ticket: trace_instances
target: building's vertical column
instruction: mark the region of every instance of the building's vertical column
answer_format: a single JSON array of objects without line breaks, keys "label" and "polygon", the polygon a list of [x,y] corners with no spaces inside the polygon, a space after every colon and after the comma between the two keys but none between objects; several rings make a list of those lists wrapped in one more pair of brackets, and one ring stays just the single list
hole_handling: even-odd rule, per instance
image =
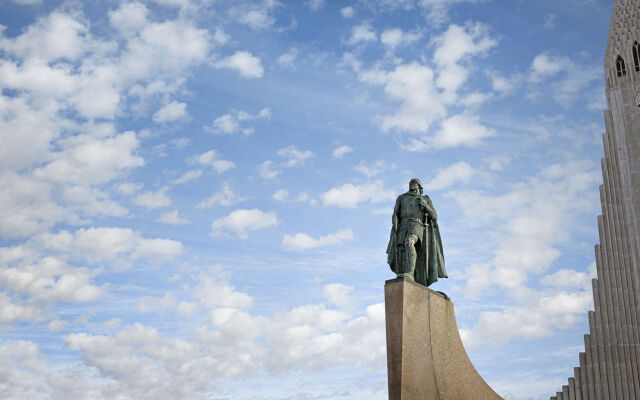
[{"label": "building's vertical column", "polygon": [[[606,288],[604,285],[604,279],[605,271],[601,245],[596,245],[596,262],[598,279],[592,281],[592,288],[594,300],[594,312],[589,312],[590,324],[591,344],[595,349],[597,356],[594,360],[594,378],[596,385],[596,393],[599,399],[609,400],[609,386],[607,370],[608,369],[607,360],[611,360],[610,348],[606,346],[608,337],[606,314],[608,309],[608,299],[606,295]],[[593,319],[593,324],[590,323]],[[613,396],[612,400],[616,399]]]},{"label": "building's vertical column", "polygon": [[583,400],[582,392],[581,377],[581,372],[580,367],[575,367],[574,370],[574,381],[575,399],[578,400]]},{"label": "building's vertical column", "polygon": [[586,352],[579,352],[579,360],[580,368],[579,366],[580,374],[580,382],[582,398],[584,400],[596,400],[590,395],[589,386],[589,377],[587,373],[586,360]]},{"label": "building's vertical column", "polygon": [[624,343],[628,343],[628,339],[624,325],[626,310],[624,299],[623,285],[620,273],[622,263],[620,259],[618,246],[619,240],[616,227],[618,221],[614,209],[612,194],[611,173],[607,157],[609,153],[608,143],[604,139],[605,157],[601,161],[602,172],[604,183],[601,187],[601,201],[604,214],[602,220],[606,244],[601,249],[606,260],[609,282],[608,289],[612,302],[609,316],[613,367],[616,397],[625,400],[635,400],[630,398],[628,382],[632,379],[630,373],[631,366],[629,361],[628,349],[625,349]]},{"label": "building's vertical column", "polygon": [[607,243],[605,229],[604,216],[600,215],[597,219],[600,238],[599,255],[600,260],[598,272],[598,284],[594,289],[594,299],[600,299],[600,307],[596,307],[595,312],[596,319],[597,345],[602,356],[599,360],[600,375],[602,383],[603,398],[612,400],[616,400],[615,373],[615,369],[618,359],[617,354],[612,346],[613,338],[612,331],[614,307],[612,303],[610,273],[610,260],[607,256]]},{"label": "building's vertical column", "polygon": [[[637,363],[637,357],[635,349],[632,345],[635,341],[634,326],[635,314],[633,287],[630,271],[630,262],[624,212],[620,197],[619,176],[619,169],[617,155],[615,151],[615,139],[613,135],[605,134],[603,138],[605,153],[608,161],[604,164],[603,174],[606,170],[608,194],[608,199],[611,206],[614,234],[614,250],[616,257],[618,292],[620,297],[621,317],[619,329],[624,339],[624,350],[626,374],[625,384],[629,393],[629,399],[637,399],[640,394],[640,390]],[[605,113],[605,120],[608,129],[611,129],[610,120]]]},{"label": "building's vertical column", "polygon": [[588,398],[591,400],[600,400],[601,396],[596,396],[596,391],[597,385],[595,379],[595,364],[593,358],[593,348],[591,345],[591,339],[590,334],[584,334],[585,351],[585,363],[587,375],[587,388]]},{"label": "building's vertical column", "polygon": [[[629,352],[631,364],[632,388],[636,399],[640,397],[640,372],[638,362],[640,362],[640,342],[638,322],[638,300],[635,295],[637,283],[635,281],[633,271],[633,254],[634,250],[631,244],[624,209],[620,195],[621,189],[619,163],[617,151],[610,151],[617,148],[615,136],[610,134],[606,134],[611,163],[610,171],[614,172],[611,180],[613,187],[612,195],[614,199],[615,209],[619,223],[617,227],[619,231],[620,241],[619,253],[622,263],[623,280],[625,285],[625,299],[627,307],[627,317],[626,324],[629,340],[627,344]],[[605,121],[608,132],[612,131],[611,114],[608,110],[605,114]]]},{"label": "building's vertical column", "polygon": [[568,396],[570,400],[576,400],[575,382],[575,378],[569,378],[568,391]]},{"label": "building's vertical column", "polygon": [[[602,387],[601,373],[600,372],[599,353],[597,343],[598,341],[597,332],[595,328],[595,313],[591,310],[588,314],[589,318],[590,331],[590,335],[585,335],[585,339],[588,339],[589,352],[590,356],[590,363],[593,376],[593,392],[596,400],[603,400],[604,398]],[[594,288],[597,288],[597,284],[594,281]]]}]

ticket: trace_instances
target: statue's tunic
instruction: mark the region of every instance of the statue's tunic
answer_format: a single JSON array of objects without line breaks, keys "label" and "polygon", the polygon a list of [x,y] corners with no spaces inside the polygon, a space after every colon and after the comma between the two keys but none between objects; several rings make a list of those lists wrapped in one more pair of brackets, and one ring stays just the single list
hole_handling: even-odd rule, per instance
[{"label": "statue's tunic", "polygon": [[401,195],[397,198],[392,219],[392,227],[390,240],[387,248],[388,262],[392,270],[397,274],[403,273],[403,265],[405,261],[401,255],[407,236],[412,234],[417,236],[419,240],[416,246],[417,254],[416,266],[414,274],[416,282],[428,286],[440,278],[446,278],[447,274],[445,269],[442,245],[437,220],[437,214],[429,197],[410,191]]},{"label": "statue's tunic", "polygon": [[406,238],[407,234],[412,234],[417,235],[421,243],[424,239],[424,229],[426,221],[424,209],[429,210],[426,212],[435,215],[434,207],[429,205],[424,197],[417,193],[407,192],[398,197],[394,210],[394,215],[399,221],[398,233],[396,239],[397,244],[402,245]]}]

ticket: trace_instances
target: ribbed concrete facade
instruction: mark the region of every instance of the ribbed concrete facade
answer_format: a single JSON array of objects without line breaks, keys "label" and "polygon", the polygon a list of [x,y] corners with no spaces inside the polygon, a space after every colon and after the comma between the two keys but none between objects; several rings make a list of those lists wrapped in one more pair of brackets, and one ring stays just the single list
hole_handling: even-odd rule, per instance
[{"label": "ribbed concrete facade", "polygon": [[605,58],[606,93],[608,108],[605,112],[606,132],[603,136],[604,156],[601,161],[603,177],[603,184],[600,188],[602,215],[597,218],[600,244],[595,246],[597,270],[597,279],[593,279],[594,310],[588,313],[590,333],[584,336],[585,351],[579,354],[579,367],[574,369],[574,376],[550,399],[555,400],[640,400],[640,149],[640,42],[640,0],[615,0]]}]

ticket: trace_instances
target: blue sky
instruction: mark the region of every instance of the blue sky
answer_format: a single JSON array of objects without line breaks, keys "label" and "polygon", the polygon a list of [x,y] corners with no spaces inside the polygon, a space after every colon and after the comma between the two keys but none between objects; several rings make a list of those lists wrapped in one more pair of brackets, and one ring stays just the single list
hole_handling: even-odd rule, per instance
[{"label": "blue sky", "polygon": [[467,0],[242,1],[204,0],[88,1],[0,1],[0,210],[0,397],[20,399],[387,399],[383,284],[392,277],[385,256],[394,200],[415,176],[421,179],[438,212],[449,278],[434,285],[453,299],[461,335],[473,363],[487,382],[506,399],[543,399],[558,390],[577,364],[591,298],[599,200],[602,112],[606,108],[602,66],[612,0],[496,1]]}]

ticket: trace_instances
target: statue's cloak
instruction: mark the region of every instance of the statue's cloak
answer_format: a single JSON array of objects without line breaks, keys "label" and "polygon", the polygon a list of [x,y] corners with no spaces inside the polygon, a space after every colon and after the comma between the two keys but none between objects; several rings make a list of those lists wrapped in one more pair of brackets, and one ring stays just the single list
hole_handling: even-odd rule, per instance
[{"label": "statue's cloak", "polygon": [[[429,286],[438,280],[438,278],[447,278],[441,238],[437,221],[425,215],[426,221],[424,225],[423,240],[420,240],[417,249],[417,256],[415,272],[415,281],[425,286]],[[394,212],[393,219],[393,224],[387,249],[388,260],[387,261],[392,271],[397,274],[402,274],[401,268],[403,260],[401,260],[401,248],[404,238],[399,239],[397,229],[398,223],[396,214]],[[425,195],[427,202],[431,205],[431,200]]]}]

